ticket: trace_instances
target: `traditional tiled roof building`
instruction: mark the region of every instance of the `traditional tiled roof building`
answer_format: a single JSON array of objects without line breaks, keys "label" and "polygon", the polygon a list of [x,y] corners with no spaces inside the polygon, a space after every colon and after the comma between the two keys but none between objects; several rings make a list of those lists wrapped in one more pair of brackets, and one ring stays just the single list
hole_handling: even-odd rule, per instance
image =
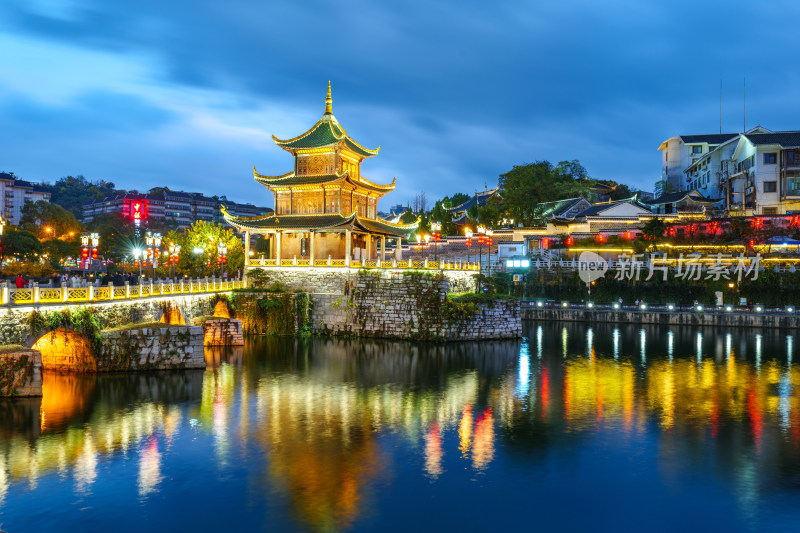
[{"label": "traditional tiled roof building", "polygon": [[[323,266],[333,260],[350,266],[353,259],[360,262],[383,258],[387,238],[401,240],[418,228],[418,224],[395,224],[377,217],[377,204],[379,199],[394,189],[395,181],[387,185],[377,184],[363,177],[360,166],[363,161],[378,154],[379,148],[369,149],[352,139],[334,117],[329,82],[323,115],[311,129],[296,137],[284,141],[272,136],[276,144],[295,157],[295,170],[279,176],[263,176],[253,168],[255,181],[267,187],[275,196],[275,212],[268,215],[253,217],[237,217],[222,209],[227,222],[246,234],[262,234],[270,239],[271,258],[279,262],[300,260],[314,266]],[[249,235],[244,241],[249,244]]]}]

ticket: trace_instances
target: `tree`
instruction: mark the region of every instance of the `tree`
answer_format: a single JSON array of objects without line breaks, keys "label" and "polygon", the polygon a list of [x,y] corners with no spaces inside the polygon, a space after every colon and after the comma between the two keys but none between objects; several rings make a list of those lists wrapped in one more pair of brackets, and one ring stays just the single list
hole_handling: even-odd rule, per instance
[{"label": "tree", "polygon": [[114,183],[102,180],[91,182],[81,175],[75,177],[69,176],[61,178],[52,185],[44,183],[40,186],[51,193],[51,203],[60,205],[77,217],[81,217],[83,212],[83,205],[92,201],[111,196],[117,192]]},{"label": "tree", "polygon": [[502,200],[495,196],[491,196],[486,202],[485,206],[477,206],[477,218],[478,223],[491,227],[499,225],[500,221],[503,217],[504,213]]},{"label": "tree", "polygon": [[43,252],[52,266],[59,268],[64,260],[70,257],[77,257],[80,253],[80,246],[77,240],[65,241],[58,239],[52,239],[42,243]]},{"label": "tree", "polygon": [[428,208],[428,203],[427,196],[425,191],[420,191],[417,195],[416,193],[412,206],[412,208],[415,213],[421,214],[427,212]]},{"label": "tree", "polygon": [[453,208],[458,206],[469,200],[470,196],[466,194],[462,193],[457,193],[449,197],[445,196],[441,201],[443,207],[448,208]]},{"label": "tree", "polygon": [[2,235],[2,258],[13,257],[21,261],[31,261],[36,260],[43,251],[42,244],[37,240],[35,235],[27,231],[10,228]]},{"label": "tree", "polygon": [[578,181],[583,180],[589,180],[588,170],[577,160],[573,160],[571,161],[560,161],[553,170],[557,179]]},{"label": "tree", "polygon": [[36,202],[25,202],[21,212],[20,227],[25,230],[39,236],[44,240],[58,238],[64,240],[75,240],[82,230],[82,226],[71,212],[59,205],[41,200]]},{"label": "tree", "polygon": [[658,240],[662,239],[666,231],[666,224],[661,218],[653,217],[648,220],[641,228],[641,236],[644,241],[652,242],[654,248],[656,247]]},{"label": "tree", "polygon": [[555,183],[552,165],[547,161],[538,161],[534,163],[519,166],[515,165],[511,170],[499,176],[499,191],[506,209],[512,217],[519,221],[525,226],[530,226],[533,222],[536,215],[536,205],[543,202],[547,202],[555,199]]},{"label": "tree", "polygon": [[455,226],[452,221],[452,213],[446,209],[442,202],[436,202],[430,214],[430,221],[440,222],[442,225],[441,235],[451,235],[455,234],[456,230]]},{"label": "tree", "polygon": [[655,182],[654,193],[655,197],[657,197],[673,192],[673,186],[665,179],[663,179]]},{"label": "tree", "polygon": [[225,270],[230,273],[234,273],[244,268],[244,248],[241,238],[230,228],[212,222],[196,221],[191,227],[183,232],[169,232],[164,240],[165,247],[171,241],[181,246],[177,268],[178,273],[191,276],[212,275],[220,273],[217,264],[218,253],[217,249],[219,242],[224,242],[227,247]]}]

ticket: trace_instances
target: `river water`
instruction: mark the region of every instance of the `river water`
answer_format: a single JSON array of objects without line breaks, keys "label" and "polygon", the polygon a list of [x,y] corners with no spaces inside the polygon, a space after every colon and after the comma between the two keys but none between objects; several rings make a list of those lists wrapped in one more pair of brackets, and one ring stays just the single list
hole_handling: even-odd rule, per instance
[{"label": "river water", "polygon": [[693,329],[574,324],[528,323],[524,340],[423,347],[398,342],[309,339],[251,339],[244,349],[207,351],[207,370],[124,375],[46,376],[43,399],[6,401],[0,405],[0,530],[12,533],[31,531],[97,532],[186,531],[601,531],[800,531],[800,334],[780,331]]}]

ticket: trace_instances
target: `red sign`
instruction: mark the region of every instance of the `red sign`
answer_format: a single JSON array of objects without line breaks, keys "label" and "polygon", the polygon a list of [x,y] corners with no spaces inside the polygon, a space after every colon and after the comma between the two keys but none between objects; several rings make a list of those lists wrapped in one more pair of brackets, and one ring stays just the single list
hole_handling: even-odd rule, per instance
[{"label": "red sign", "polygon": [[123,215],[132,219],[133,220],[147,220],[148,216],[148,203],[147,199],[124,199],[124,210]]}]

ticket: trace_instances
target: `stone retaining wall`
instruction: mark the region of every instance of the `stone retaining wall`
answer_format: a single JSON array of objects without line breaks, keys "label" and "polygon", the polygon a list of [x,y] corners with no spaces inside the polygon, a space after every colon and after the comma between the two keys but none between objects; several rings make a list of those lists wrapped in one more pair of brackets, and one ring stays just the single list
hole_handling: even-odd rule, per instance
[{"label": "stone retaining wall", "polygon": [[22,350],[0,354],[0,396],[14,396],[19,397],[42,396],[42,361],[40,352],[33,350]]},{"label": "stone retaining wall", "polygon": [[629,311],[570,309],[550,308],[526,308],[521,311],[523,319],[534,320],[578,322],[622,323],[641,324],[656,324],[670,326],[704,326],[762,328],[782,328],[795,329],[800,328],[800,315],[764,313],[729,313],[709,311],[703,312]]},{"label": "stone retaining wall", "polygon": [[354,282],[360,272],[424,272],[428,273],[441,272],[448,281],[448,290],[454,292],[467,292],[475,290],[475,280],[476,272],[470,271],[442,270],[443,271],[429,270],[418,271],[402,269],[394,271],[386,269],[328,268],[324,267],[304,268],[290,267],[284,268],[270,267],[262,269],[267,273],[270,282],[279,281],[288,291],[299,290],[312,294],[326,293],[331,294],[344,294]]},{"label": "stone retaining wall", "polygon": [[101,333],[103,339],[101,352],[97,357],[97,371],[161,370],[193,368],[206,368],[203,350],[203,328],[198,326],[169,326],[167,327],[146,327],[138,329],[105,331]]},{"label": "stone retaining wall", "polygon": [[370,271],[355,277],[347,295],[325,294],[312,294],[311,330],[315,332],[333,335],[351,335],[371,337],[424,339],[456,341],[461,340],[515,338],[521,336],[522,330],[519,302],[511,300],[502,300],[472,304],[467,306],[452,304],[446,300],[450,278],[429,273],[394,271]]}]

